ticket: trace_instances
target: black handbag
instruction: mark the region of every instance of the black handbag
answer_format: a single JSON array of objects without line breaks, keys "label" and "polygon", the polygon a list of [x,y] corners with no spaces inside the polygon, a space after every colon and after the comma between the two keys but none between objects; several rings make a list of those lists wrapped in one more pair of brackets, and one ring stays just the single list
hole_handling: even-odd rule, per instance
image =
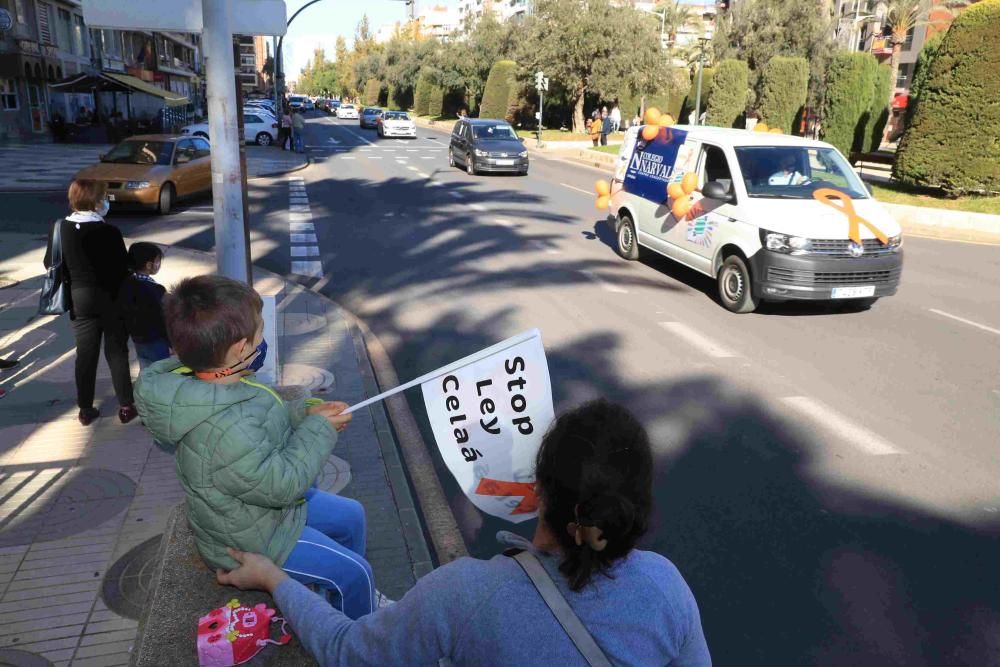
[{"label": "black handbag", "polygon": [[50,261],[40,294],[39,315],[58,315],[71,310],[70,289],[67,271],[63,264],[61,241],[61,233],[62,219],[55,222],[52,238]]}]

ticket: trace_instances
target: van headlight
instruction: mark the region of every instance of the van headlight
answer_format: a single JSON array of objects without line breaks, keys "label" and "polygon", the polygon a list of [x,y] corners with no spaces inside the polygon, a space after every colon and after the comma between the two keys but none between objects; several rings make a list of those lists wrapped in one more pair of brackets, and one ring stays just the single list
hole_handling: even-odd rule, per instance
[{"label": "van headlight", "polygon": [[519,152],[519,157],[524,158],[528,157],[528,151],[526,150]]},{"label": "van headlight", "polygon": [[785,254],[799,255],[808,253],[810,249],[810,240],[806,238],[767,231],[762,229],[760,233],[762,245],[769,250]]},{"label": "van headlight", "polygon": [[475,149],[474,152],[477,157],[487,157],[488,155],[488,151],[481,150],[479,149]]},{"label": "van headlight", "polygon": [[903,243],[903,239],[901,234],[891,237],[889,237],[887,245],[891,252],[898,252],[901,248]]}]

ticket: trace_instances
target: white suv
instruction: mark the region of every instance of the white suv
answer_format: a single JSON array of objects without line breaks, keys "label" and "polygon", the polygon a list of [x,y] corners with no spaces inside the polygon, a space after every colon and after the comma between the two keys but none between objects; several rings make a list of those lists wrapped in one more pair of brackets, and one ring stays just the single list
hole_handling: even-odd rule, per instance
[{"label": "white suv", "polygon": [[337,119],[359,119],[359,112],[356,106],[352,104],[342,104],[337,110]]}]

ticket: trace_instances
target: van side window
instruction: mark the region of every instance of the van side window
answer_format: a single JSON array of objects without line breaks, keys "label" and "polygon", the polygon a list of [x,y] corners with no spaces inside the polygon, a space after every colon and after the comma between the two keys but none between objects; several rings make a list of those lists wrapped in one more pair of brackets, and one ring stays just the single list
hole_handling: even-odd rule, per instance
[{"label": "van side window", "polygon": [[707,145],[703,145],[703,178],[701,186],[710,181],[719,181],[732,192],[732,178],[727,159],[723,150],[717,146]]},{"label": "van side window", "polygon": [[461,136],[462,121],[457,121],[453,129],[453,136],[457,136],[455,137]]}]

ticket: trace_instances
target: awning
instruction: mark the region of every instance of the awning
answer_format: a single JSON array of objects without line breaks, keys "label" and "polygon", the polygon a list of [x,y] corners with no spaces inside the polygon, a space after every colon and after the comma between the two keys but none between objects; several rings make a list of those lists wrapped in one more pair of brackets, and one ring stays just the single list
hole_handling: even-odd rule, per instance
[{"label": "awning", "polygon": [[48,85],[54,92],[71,93],[116,92],[130,92],[130,88],[124,84],[103,74],[79,74],[67,78],[57,83]]},{"label": "awning", "polygon": [[162,98],[168,107],[183,106],[189,104],[189,99],[171,91],[153,85],[130,75],[107,72],[103,76],[110,77],[134,90],[158,97]]},{"label": "awning", "polygon": [[906,94],[898,94],[894,96],[891,107],[894,109],[903,109],[907,108],[908,104],[909,96]]}]

